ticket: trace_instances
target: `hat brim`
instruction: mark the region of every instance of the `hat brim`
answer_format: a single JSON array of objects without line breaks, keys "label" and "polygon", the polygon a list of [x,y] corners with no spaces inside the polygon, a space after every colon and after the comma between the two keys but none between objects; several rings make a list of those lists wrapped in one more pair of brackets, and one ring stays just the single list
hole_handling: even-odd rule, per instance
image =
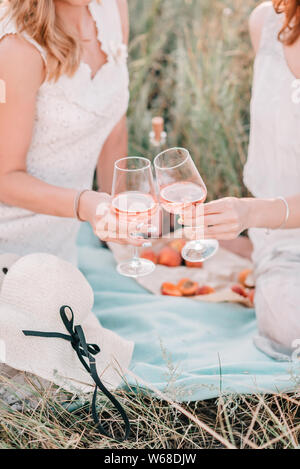
[{"label": "hat brim", "polygon": [[[25,313],[16,309],[8,303],[0,302],[0,339],[5,345],[5,358],[4,363],[13,368],[34,374],[44,379],[52,382],[70,392],[75,394],[79,392],[87,393],[93,390],[94,382],[79,360],[69,341],[56,338],[32,337],[25,336],[22,331],[27,330],[43,332],[59,332],[54,330],[46,330],[45,323],[42,318],[33,320]],[[81,325],[83,329],[87,342],[99,345],[101,351],[95,358],[99,376],[109,390],[114,390],[119,386],[122,380],[122,370],[128,369],[131,361],[134,346],[133,342],[126,341],[114,333],[102,327],[92,311]]]}]

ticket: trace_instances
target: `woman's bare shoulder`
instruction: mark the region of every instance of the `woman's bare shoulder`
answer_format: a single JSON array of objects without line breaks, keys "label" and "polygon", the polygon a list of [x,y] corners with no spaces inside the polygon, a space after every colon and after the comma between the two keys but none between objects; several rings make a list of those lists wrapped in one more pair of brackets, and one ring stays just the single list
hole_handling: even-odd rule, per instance
[{"label": "woman's bare shoulder", "polygon": [[258,51],[262,34],[263,28],[266,18],[270,11],[273,7],[272,1],[265,1],[256,7],[252,12],[249,19],[249,27],[252,44],[256,53]]},{"label": "woman's bare shoulder", "polygon": [[126,44],[128,44],[129,38],[129,29],[130,31],[129,22],[129,21],[128,0],[117,0],[117,2],[119,9],[121,18],[123,35],[123,39]]},{"label": "woman's bare shoulder", "polygon": [[5,80],[8,88],[13,88],[16,92],[21,88],[27,91],[33,91],[38,89],[43,81],[45,76],[45,68],[43,60],[38,50],[30,43],[18,35],[6,35],[0,41],[0,61],[1,79]]}]

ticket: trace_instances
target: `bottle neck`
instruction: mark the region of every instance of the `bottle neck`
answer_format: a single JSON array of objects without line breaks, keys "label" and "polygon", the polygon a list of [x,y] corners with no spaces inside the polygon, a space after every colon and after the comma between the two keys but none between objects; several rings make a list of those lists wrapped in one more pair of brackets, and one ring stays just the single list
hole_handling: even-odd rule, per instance
[{"label": "bottle neck", "polygon": [[149,137],[150,143],[152,147],[156,152],[156,154],[160,153],[164,148],[166,145],[167,139],[167,135],[165,131],[164,130],[164,125],[165,123],[163,117],[159,116],[157,116],[152,119],[152,130],[150,133]]},{"label": "bottle neck", "polygon": [[166,146],[167,140],[167,133],[163,131],[160,135],[160,137],[158,140],[154,131],[151,131],[149,137],[150,142],[151,146],[157,153],[157,154],[164,150]]}]

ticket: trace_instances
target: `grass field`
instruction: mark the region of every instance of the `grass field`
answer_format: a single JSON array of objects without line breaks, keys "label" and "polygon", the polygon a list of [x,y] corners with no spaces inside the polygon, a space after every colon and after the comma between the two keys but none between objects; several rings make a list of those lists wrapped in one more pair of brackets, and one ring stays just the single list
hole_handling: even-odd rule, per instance
[{"label": "grass field", "polygon": [[[246,159],[249,129],[249,107],[253,59],[247,31],[247,18],[250,11],[258,2],[251,0],[129,0],[132,22],[132,37],[130,49],[131,101],[129,117],[131,154],[141,154],[152,157],[148,141],[151,119],[156,114],[162,114],[166,120],[170,146],[179,145],[189,148],[208,185],[210,198],[231,195],[243,195],[247,193],[242,183],[242,169]],[[185,449],[237,447],[246,449],[265,448],[300,448],[300,394],[268,396],[221,396],[216,400],[183,405],[201,422],[196,423],[168,404],[140,393],[119,393],[119,398],[127,411],[132,424],[132,433],[129,441],[122,445],[102,438],[95,432],[88,408],[69,414],[56,398],[35,390],[37,405],[34,412],[25,401],[22,409],[16,411],[0,401],[0,448],[116,448],[139,449],[144,448]],[[103,407],[105,417],[112,421],[118,418],[104,398],[98,402]],[[211,430],[203,429],[203,423]]]},{"label": "grass field", "polygon": [[253,55],[250,47],[247,21],[249,13],[258,2],[254,0],[241,1],[234,0],[128,0],[131,7],[132,28],[131,57],[130,64],[131,78],[130,136],[131,154],[142,154],[153,157],[149,148],[148,135],[151,125],[151,117],[157,114],[165,116],[169,137],[168,142],[169,146],[179,145],[187,147],[191,152],[207,183],[210,198],[229,195],[244,195],[246,191],[242,183],[242,169],[246,161],[249,129],[249,108],[252,74]]}]

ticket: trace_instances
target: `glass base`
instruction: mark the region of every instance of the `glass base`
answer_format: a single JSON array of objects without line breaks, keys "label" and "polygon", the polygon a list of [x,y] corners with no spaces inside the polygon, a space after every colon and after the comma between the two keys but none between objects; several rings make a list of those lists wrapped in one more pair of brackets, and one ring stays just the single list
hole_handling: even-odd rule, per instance
[{"label": "glass base", "polygon": [[136,278],[146,276],[150,274],[154,271],[156,267],[154,263],[148,260],[144,259],[132,259],[132,260],[122,263],[117,266],[117,270],[120,275],[127,277]]},{"label": "glass base", "polygon": [[217,240],[212,240],[206,239],[208,240],[201,240],[188,242],[185,246],[182,251],[182,256],[184,260],[191,262],[203,262],[211,257],[215,255],[219,248],[219,244]]}]

